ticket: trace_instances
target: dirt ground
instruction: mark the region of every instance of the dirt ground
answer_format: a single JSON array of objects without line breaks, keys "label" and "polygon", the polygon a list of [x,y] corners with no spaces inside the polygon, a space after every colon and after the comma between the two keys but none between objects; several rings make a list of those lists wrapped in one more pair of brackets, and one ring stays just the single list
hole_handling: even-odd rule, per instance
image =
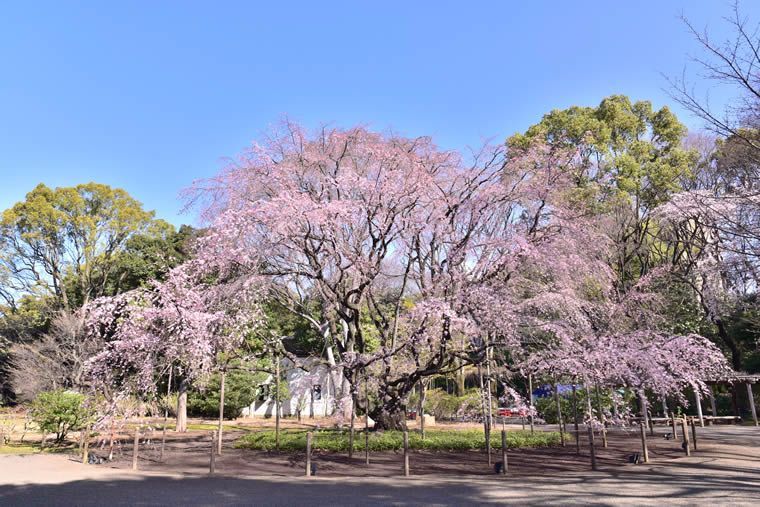
[{"label": "dirt ground", "polygon": [[[155,433],[153,438],[141,444],[139,468],[146,471],[196,474],[209,472],[211,443],[208,431],[192,431],[184,435],[168,432],[163,458],[160,459],[160,432]],[[271,452],[234,449],[233,444],[244,432],[237,430],[227,430],[224,435],[223,454],[215,458],[215,473],[223,475],[261,475],[291,477],[305,475],[305,453]],[[526,449],[511,449],[507,455],[510,475],[525,476],[590,469],[590,457],[586,436],[581,437],[581,452],[577,453],[574,440],[569,441],[565,447]],[[370,452],[370,465],[366,465],[364,451],[358,451],[351,460],[346,453],[314,452],[312,460],[316,465],[318,476],[335,477],[389,477],[401,475],[403,469],[403,454],[399,452]],[[413,451],[410,455],[411,473],[415,475],[494,475],[493,465],[489,466],[486,451],[445,452]],[[608,433],[608,448],[602,446],[601,437],[597,436],[597,462],[600,467],[619,467],[627,465],[631,454],[640,450],[640,433],[616,430]],[[648,441],[650,460],[667,460],[684,456],[679,443],[664,439],[662,435],[668,430],[661,426]],[[132,464],[132,442],[125,439],[117,449],[112,462],[102,465],[120,469],[130,469]],[[492,463],[501,461],[500,451],[493,450]],[[100,456],[107,456],[107,447],[93,451]]]},{"label": "dirt ground", "polygon": [[[154,463],[148,455],[137,472],[123,469],[130,462],[124,455],[113,465],[83,465],[71,456],[43,454],[20,456],[0,456],[0,505],[16,506],[101,505],[305,505],[316,506],[359,505],[363,507],[386,505],[658,505],[760,505],[760,429],[753,426],[716,426],[700,430],[699,450],[688,458],[679,452],[678,445],[659,436],[650,439],[653,451],[651,464],[625,465],[625,454],[637,449],[635,437],[610,435],[610,449],[600,451],[599,471],[590,472],[586,456],[574,457],[574,447],[510,453],[510,473],[505,477],[488,474],[482,453],[439,454],[413,453],[411,478],[400,477],[401,457],[391,453],[374,458],[377,463],[366,468],[360,456],[349,464],[344,457],[317,457],[325,473],[309,478],[302,476],[300,456],[226,451],[219,463],[222,474],[209,475],[201,448],[195,452],[181,446],[192,446],[182,438],[173,443],[165,464]],[[394,477],[360,476],[371,471],[385,471]],[[199,433],[200,445],[206,436]]]}]

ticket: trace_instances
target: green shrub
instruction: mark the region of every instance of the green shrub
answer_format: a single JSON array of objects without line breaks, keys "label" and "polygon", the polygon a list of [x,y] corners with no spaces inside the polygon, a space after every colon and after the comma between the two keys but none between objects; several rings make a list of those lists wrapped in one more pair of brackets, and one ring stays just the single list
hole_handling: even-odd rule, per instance
[{"label": "green shrub", "polygon": [[[431,389],[426,392],[424,408],[425,412],[433,415],[440,420],[453,419],[457,417],[478,417],[482,414],[481,395],[479,389],[471,389],[462,396],[452,395],[441,389]],[[410,409],[416,409],[417,405],[414,399],[410,405]]]},{"label": "green shrub", "polygon": [[89,413],[84,404],[85,396],[79,393],[59,389],[53,391],[41,392],[32,403],[30,411],[31,418],[40,428],[43,433],[55,433],[56,437],[55,442],[60,443],[64,441],[69,431],[81,430],[88,419]]},{"label": "green shrub", "polygon": [[[556,400],[553,395],[536,399],[534,401],[538,417],[540,417],[550,424],[558,424]],[[613,401],[609,388],[606,389],[600,389],[598,399],[595,389],[591,390],[591,403],[595,414],[599,413],[598,412],[600,400],[603,411],[607,413],[613,413]],[[564,422],[569,423],[573,421],[573,402],[571,393],[560,394],[560,402]],[[578,388],[576,393],[577,399],[577,408],[579,420],[583,421],[587,408],[586,389]],[[632,392],[624,391],[622,398],[622,405],[618,407],[621,410],[628,407],[635,411],[636,407],[635,398]]]},{"label": "green shrub", "polygon": [[[432,429],[426,431],[426,438],[423,440],[418,432],[409,432],[409,445],[412,450],[450,451],[485,450],[485,438],[483,430],[446,430]],[[560,436],[558,432],[536,432],[532,434],[528,431],[507,431],[507,444],[509,448],[550,447],[560,444]],[[347,452],[349,445],[348,431],[332,430],[314,431],[312,446],[314,450],[337,452]],[[386,431],[382,432],[370,432],[369,441],[370,451],[397,451],[403,449],[403,433],[399,431]],[[242,436],[234,446],[244,449],[270,451],[275,449],[275,431],[265,430]],[[280,432],[280,450],[288,452],[304,451],[306,447],[306,430],[285,430]],[[354,441],[354,450],[363,451],[365,447],[365,437],[357,432]],[[491,448],[500,448],[501,444],[500,435],[497,439],[495,432],[491,442]]]},{"label": "green shrub", "polygon": [[[225,392],[224,415],[226,419],[233,419],[240,416],[242,409],[254,402],[258,393],[258,386],[263,379],[263,373],[254,374],[245,372],[232,371],[226,375],[225,384]],[[219,416],[220,387],[220,374],[214,374],[202,390],[191,391],[188,395],[188,415],[210,418]]]}]

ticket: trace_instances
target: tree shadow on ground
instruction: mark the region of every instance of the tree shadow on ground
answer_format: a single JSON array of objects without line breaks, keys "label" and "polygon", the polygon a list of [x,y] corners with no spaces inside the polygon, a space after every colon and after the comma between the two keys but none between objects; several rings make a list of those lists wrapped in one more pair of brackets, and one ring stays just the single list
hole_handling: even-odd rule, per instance
[{"label": "tree shadow on ground", "polygon": [[757,470],[722,466],[710,466],[703,474],[698,473],[701,465],[662,469],[658,467],[639,471],[615,470],[592,473],[527,478],[523,477],[497,477],[443,478],[430,476],[407,478],[358,479],[334,478],[246,478],[199,476],[174,477],[141,475],[93,480],[81,480],[60,484],[3,486],[0,490],[0,504],[5,505],[239,505],[389,505],[466,505],[510,502],[522,505],[554,503],[567,504],[573,503],[610,505],[624,503],[727,502],[729,493],[734,502],[760,503],[760,474]]}]

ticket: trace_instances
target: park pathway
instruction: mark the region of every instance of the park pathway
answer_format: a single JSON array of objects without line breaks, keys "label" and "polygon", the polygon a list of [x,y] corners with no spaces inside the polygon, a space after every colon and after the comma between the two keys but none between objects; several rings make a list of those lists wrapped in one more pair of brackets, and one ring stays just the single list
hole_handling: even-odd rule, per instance
[{"label": "park pathway", "polygon": [[760,428],[745,426],[715,426],[701,430],[700,451],[690,458],[685,457],[646,465],[615,467],[594,473],[585,471],[531,477],[431,476],[404,478],[338,478],[236,477],[162,474],[146,472],[131,472],[99,466],[83,466],[62,455],[0,456],[0,505],[307,505],[311,506],[332,505],[482,505],[506,503],[524,505],[560,504],[643,505],[760,505]]}]

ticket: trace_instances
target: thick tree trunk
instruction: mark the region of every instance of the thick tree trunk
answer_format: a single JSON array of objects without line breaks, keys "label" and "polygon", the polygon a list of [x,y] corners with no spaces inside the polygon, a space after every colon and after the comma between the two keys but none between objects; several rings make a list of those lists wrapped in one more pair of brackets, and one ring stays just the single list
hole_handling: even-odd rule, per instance
[{"label": "thick tree trunk", "polygon": [[372,408],[370,412],[370,417],[375,421],[374,430],[407,430],[406,419],[406,406],[402,405],[401,397],[395,396],[384,396],[379,405]]},{"label": "thick tree trunk", "polygon": [[220,377],[220,393],[219,414],[218,431],[217,435],[218,437],[217,441],[218,445],[217,453],[221,456],[222,452],[223,422],[224,416],[225,388],[226,372],[221,370]]},{"label": "thick tree trunk", "polygon": [[465,392],[465,372],[464,365],[462,360],[460,360],[460,366],[456,373],[456,392],[457,396],[464,396]]},{"label": "thick tree trunk", "polygon": [[392,412],[384,410],[375,410],[371,412],[371,417],[375,422],[374,428],[376,431],[389,430],[398,430],[402,431],[407,429],[406,422],[406,416],[405,411],[397,412]]},{"label": "thick tree trunk", "polygon": [[180,383],[178,394],[176,422],[176,426],[175,431],[183,433],[187,431],[187,382],[183,379]]}]

